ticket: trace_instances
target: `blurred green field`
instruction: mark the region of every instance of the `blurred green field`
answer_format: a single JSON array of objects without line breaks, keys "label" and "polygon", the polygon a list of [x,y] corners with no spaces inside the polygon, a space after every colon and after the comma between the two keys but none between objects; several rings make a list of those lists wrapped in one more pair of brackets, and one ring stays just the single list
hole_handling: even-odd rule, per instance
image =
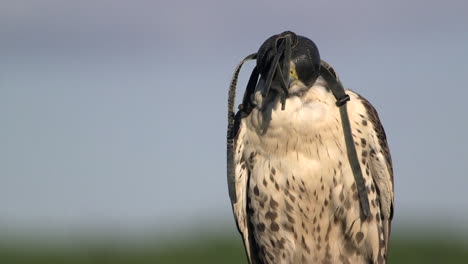
[{"label": "blurred green field", "polygon": [[[202,239],[197,241],[193,240],[181,242],[173,241],[157,246],[152,243],[131,247],[105,246],[101,245],[69,247],[44,247],[40,245],[24,247],[12,247],[3,243],[0,247],[0,263],[5,264],[112,264],[144,264],[159,263],[163,264],[180,263],[227,263],[246,263],[241,241],[237,238],[216,236]],[[392,243],[389,258],[391,263],[468,263],[468,252],[465,242],[427,239],[408,240],[398,236]]]}]

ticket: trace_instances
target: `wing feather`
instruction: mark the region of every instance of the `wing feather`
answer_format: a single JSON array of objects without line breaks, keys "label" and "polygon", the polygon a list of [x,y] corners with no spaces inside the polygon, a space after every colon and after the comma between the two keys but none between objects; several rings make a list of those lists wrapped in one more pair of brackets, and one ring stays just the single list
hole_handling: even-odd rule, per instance
[{"label": "wing feather", "polygon": [[244,145],[243,140],[245,132],[245,127],[241,119],[237,119],[240,123],[239,128],[232,140],[232,144],[230,148],[228,139],[228,184],[232,207],[237,227],[242,236],[248,260],[252,264],[257,263],[256,256],[255,244],[249,222],[247,211],[248,185],[250,173],[243,154]]},{"label": "wing feather", "polygon": [[384,241],[388,250],[388,245],[391,228],[391,221],[393,217],[394,199],[394,186],[392,161],[384,129],[381,123],[377,112],[370,102],[361,96],[358,96],[367,112],[368,119],[370,123],[369,129],[370,141],[370,158],[371,174],[377,190],[378,199],[380,202],[381,217],[383,224]]}]

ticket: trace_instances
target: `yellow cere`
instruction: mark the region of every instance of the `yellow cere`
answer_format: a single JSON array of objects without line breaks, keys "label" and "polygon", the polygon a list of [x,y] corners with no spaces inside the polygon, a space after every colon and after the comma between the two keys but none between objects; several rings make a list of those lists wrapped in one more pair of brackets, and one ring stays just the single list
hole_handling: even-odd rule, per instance
[{"label": "yellow cere", "polygon": [[291,67],[290,70],[290,76],[291,76],[296,80],[298,80],[298,78],[295,68]]}]

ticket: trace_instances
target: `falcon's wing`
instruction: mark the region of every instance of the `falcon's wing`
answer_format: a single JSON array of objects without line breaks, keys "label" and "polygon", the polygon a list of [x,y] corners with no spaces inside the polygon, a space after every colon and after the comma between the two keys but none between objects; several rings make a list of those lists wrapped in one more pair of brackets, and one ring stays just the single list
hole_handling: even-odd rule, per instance
[{"label": "falcon's wing", "polygon": [[248,185],[250,173],[243,155],[243,151],[244,147],[243,140],[245,132],[245,126],[238,112],[236,116],[236,128],[232,132],[232,142],[230,147],[230,140],[228,137],[228,184],[232,207],[238,229],[242,236],[249,263],[257,263],[255,245],[249,222],[247,213]]},{"label": "falcon's wing", "polygon": [[384,239],[386,248],[388,249],[389,238],[391,227],[391,221],[393,217],[394,197],[394,191],[393,170],[391,157],[388,146],[385,132],[375,109],[366,99],[361,96],[358,96],[367,112],[369,123],[368,127],[370,152],[370,161],[369,163],[373,180],[375,184],[380,207],[381,216],[383,227]]}]

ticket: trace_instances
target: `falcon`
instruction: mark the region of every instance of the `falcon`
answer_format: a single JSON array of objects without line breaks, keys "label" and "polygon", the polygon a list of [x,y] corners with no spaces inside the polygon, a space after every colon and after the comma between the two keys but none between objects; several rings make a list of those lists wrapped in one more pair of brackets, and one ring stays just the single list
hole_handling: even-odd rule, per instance
[{"label": "falcon", "polygon": [[[334,69],[321,59],[315,43],[307,38],[288,31],[271,37],[263,43],[257,53],[247,56],[236,68],[229,90],[227,148],[227,170],[229,193],[236,223],[243,240],[248,260],[250,264],[271,263],[386,263],[394,204],[392,164],[385,133],[375,109],[365,98],[353,91],[344,89]],[[249,60],[257,60],[249,80],[242,101],[236,113],[234,106],[237,81],[242,64]]]}]

